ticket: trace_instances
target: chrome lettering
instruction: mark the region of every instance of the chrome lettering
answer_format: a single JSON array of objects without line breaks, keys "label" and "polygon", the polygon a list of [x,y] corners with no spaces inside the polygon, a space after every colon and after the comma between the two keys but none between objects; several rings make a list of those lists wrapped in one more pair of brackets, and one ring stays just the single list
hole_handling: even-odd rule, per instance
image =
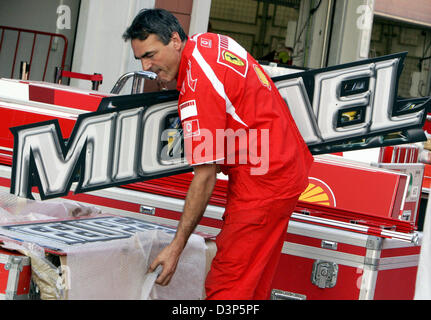
[{"label": "chrome lettering", "polygon": [[[30,191],[29,184],[32,171],[36,172],[45,197],[67,193],[71,183],[72,176],[76,171],[79,158],[84,157],[84,169],[81,173],[82,187],[87,188],[105,184],[110,178],[110,161],[101,161],[103,157],[112,153],[112,135],[113,121],[115,117],[115,113],[107,113],[85,118],[76,129],[75,139],[69,141],[65,148],[54,124],[49,124],[16,131],[15,136],[15,153],[13,169],[13,188],[12,193],[22,197],[28,197]],[[31,169],[32,161],[34,165],[34,170]]]},{"label": "chrome lettering", "polygon": [[[301,134],[313,153],[321,153],[330,152],[329,148],[322,148],[322,146],[334,145],[343,141],[376,135],[415,126],[420,127],[424,120],[426,105],[430,104],[429,97],[413,103],[408,101],[403,102],[397,101],[397,83],[400,72],[400,66],[402,55],[385,59],[380,59],[366,63],[359,63],[349,66],[309,71],[292,75],[278,77],[274,79],[278,89],[285,100]],[[410,103],[413,107],[401,115],[398,109],[403,103],[408,107]],[[305,81],[313,83],[313,90],[308,90]],[[353,119],[348,119],[350,115]]]},{"label": "chrome lettering", "polygon": [[[177,95],[162,94],[150,96],[155,102],[145,107],[124,107],[133,102],[133,106],[138,106],[145,97],[128,96],[114,97],[122,106],[121,110],[114,108],[80,115],[70,138],[67,142],[63,141],[60,128],[55,121],[12,128],[15,140],[12,173],[11,192],[22,197],[31,197],[31,187],[36,183],[43,199],[67,194],[76,175],[78,179],[77,193],[183,172],[191,170],[184,156],[183,132],[178,118]],[[273,78],[278,89],[288,106],[301,134],[313,154],[327,153],[343,150],[354,150],[385,145],[422,141],[425,137],[422,129],[427,109],[430,105],[430,98],[421,98],[406,100],[397,100],[397,84],[404,54],[398,54],[330,68],[302,72]],[[208,136],[202,145],[194,150],[196,156],[212,159],[213,150],[220,145],[227,148],[226,163],[237,161],[233,155],[237,149],[229,149],[238,140],[240,148],[238,157],[241,164],[248,158],[251,164],[256,166],[253,174],[263,174],[268,170],[270,150],[266,149],[270,137],[269,132],[255,132],[250,128],[243,131],[221,131],[218,145],[208,144],[218,140]],[[391,140],[395,132],[403,132],[395,143]],[[257,150],[257,141],[260,137],[262,150]],[[289,136],[279,142],[289,144]],[[171,127],[166,125],[168,117],[172,120]],[[250,140],[248,144],[244,138],[248,135]]]}]

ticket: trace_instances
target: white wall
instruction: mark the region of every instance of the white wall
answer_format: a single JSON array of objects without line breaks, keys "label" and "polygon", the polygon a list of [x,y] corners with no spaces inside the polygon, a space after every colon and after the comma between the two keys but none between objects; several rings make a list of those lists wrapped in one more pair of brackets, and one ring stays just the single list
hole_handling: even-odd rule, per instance
[{"label": "white wall", "polygon": [[371,39],[374,6],[375,0],[352,0],[348,1],[336,1],[334,20],[329,57],[329,66],[356,61],[362,59],[368,58],[369,47]]},{"label": "white wall", "polygon": [[[155,0],[82,0],[81,5],[77,31],[76,42],[72,65],[72,71],[89,74],[102,73],[104,81],[98,90],[102,92],[110,92],[116,82],[121,75],[130,71],[142,70],[139,62],[134,59],[130,45],[130,41],[126,42],[122,39],[122,35],[127,28],[131,23],[136,14],[143,8],[153,8]],[[78,80],[72,80],[70,85],[81,88],[89,89],[91,85],[90,81]]]},{"label": "white wall", "polygon": [[189,30],[189,36],[199,33],[203,33],[207,32],[210,13],[211,5],[211,0],[193,0],[193,5]]}]

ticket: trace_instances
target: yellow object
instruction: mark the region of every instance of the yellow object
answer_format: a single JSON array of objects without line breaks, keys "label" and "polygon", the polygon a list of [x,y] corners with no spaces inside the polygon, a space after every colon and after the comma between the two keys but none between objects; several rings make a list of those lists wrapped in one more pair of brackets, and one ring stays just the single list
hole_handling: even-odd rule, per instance
[{"label": "yellow object", "polygon": [[227,51],[226,50],[223,54],[223,57],[226,61],[238,66],[243,66],[245,65],[243,61],[232,53]]},{"label": "yellow object", "polygon": [[306,189],[301,195],[299,199],[299,200],[312,203],[313,203],[330,206],[330,202],[328,194],[323,190],[323,188],[312,183],[309,183],[308,187]]}]

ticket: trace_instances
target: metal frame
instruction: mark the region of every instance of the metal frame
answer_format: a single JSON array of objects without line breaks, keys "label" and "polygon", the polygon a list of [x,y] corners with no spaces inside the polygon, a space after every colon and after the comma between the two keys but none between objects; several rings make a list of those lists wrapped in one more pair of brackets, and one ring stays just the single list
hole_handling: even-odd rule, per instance
[{"label": "metal frame", "polygon": [[63,69],[65,64],[68,42],[67,38],[64,35],[60,34],[45,32],[34,30],[26,29],[4,26],[0,26],[1,31],[0,42],[0,53],[3,45],[4,35],[6,30],[12,31],[16,31],[18,33],[15,48],[14,57],[12,65],[11,78],[13,78],[13,73],[14,75],[17,54],[19,47],[22,33],[28,33],[33,34],[32,50],[31,50],[28,73],[28,78],[30,75],[31,67],[33,59],[35,44],[36,44],[37,36],[40,35],[49,36],[50,38],[49,44],[46,57],[42,81],[45,81],[46,73],[50,55],[53,38],[57,37],[63,39],[64,45],[61,63],[61,68]]}]

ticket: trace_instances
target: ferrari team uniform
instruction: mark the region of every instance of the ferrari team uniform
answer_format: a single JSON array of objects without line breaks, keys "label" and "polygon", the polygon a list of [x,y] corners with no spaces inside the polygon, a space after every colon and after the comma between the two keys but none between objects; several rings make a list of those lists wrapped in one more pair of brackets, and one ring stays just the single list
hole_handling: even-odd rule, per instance
[{"label": "ferrari team uniform", "polygon": [[284,239],[288,222],[299,196],[308,185],[308,175],[313,159],[297,128],[286,104],[274,84],[253,57],[233,39],[223,35],[207,33],[196,35],[188,39],[182,54],[177,84],[180,92],[178,107],[183,129],[186,158],[192,166],[207,163],[217,163],[228,177],[228,194],[222,229],[216,240],[217,252],[206,280],[207,299],[267,299]]}]

